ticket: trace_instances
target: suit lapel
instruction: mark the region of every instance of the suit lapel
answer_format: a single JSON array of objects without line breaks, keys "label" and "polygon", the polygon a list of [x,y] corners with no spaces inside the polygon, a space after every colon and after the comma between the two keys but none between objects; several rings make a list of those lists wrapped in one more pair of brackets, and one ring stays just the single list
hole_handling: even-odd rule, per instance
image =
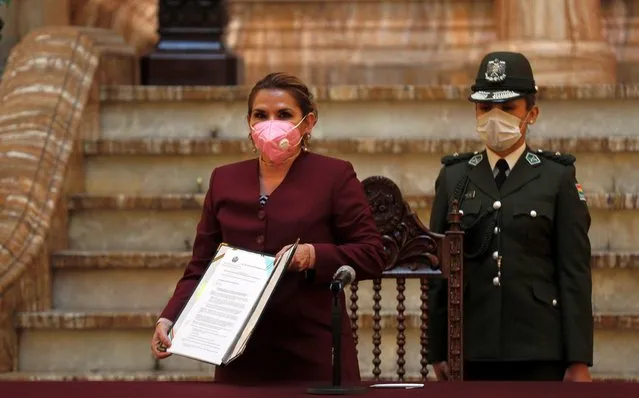
[{"label": "suit lapel", "polygon": [[476,162],[469,172],[468,176],[469,178],[477,188],[483,191],[493,199],[497,200],[500,197],[495,180],[486,155],[485,151],[471,158],[470,165],[474,160]]},{"label": "suit lapel", "polygon": [[539,177],[540,171],[538,167],[541,163],[541,161],[538,156],[531,152],[527,149],[518,160],[505,181],[501,189],[501,197],[503,198],[516,191],[531,181]]}]

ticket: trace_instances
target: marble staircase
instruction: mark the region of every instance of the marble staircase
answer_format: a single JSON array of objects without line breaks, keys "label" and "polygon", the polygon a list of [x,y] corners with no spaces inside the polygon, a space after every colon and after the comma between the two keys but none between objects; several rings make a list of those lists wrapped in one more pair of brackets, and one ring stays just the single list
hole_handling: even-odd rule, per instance
[{"label": "marble staircase", "polygon": [[[18,313],[20,353],[17,372],[0,378],[55,379],[113,379],[206,380],[211,378],[212,367],[177,357],[158,362],[152,358],[149,345],[154,323],[187,262],[209,174],[216,165],[253,157],[245,123],[247,88],[119,87],[105,87],[101,93],[99,130],[87,131],[79,151],[83,158],[83,170],[68,177],[83,179],[84,190],[68,196],[68,248],[52,255],[53,311]],[[600,379],[634,379],[639,373],[639,205],[639,135],[636,131],[638,87],[606,87],[544,88],[541,94],[541,115],[530,136],[531,146],[576,154],[578,177],[585,189],[594,222],[590,232],[593,249],[593,305],[596,316],[596,362],[593,372]],[[361,179],[371,175],[386,175],[397,182],[423,222],[427,224],[440,157],[446,153],[477,150],[480,146],[473,136],[473,112],[464,87],[426,87],[398,86],[376,87],[336,86],[315,88],[320,118],[312,142],[312,150],[351,160]],[[394,282],[385,280],[383,291],[382,376],[393,377],[395,365]],[[407,377],[419,376],[419,285],[407,284]],[[372,302],[370,284],[360,286],[360,364],[363,377],[372,377],[371,330]]]}]

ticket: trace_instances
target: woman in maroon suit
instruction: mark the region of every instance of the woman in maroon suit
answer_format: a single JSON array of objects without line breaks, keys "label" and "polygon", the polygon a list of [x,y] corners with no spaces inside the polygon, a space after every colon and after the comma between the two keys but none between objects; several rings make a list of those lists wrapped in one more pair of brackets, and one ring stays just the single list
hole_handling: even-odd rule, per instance
[{"label": "woman in maroon suit", "polygon": [[[295,77],[276,72],[267,76],[256,84],[249,95],[247,116],[251,139],[259,156],[255,159],[218,167],[212,173],[194,243],[192,258],[157,323],[151,346],[156,358],[164,358],[170,354],[158,351],[158,344],[170,345],[166,333],[191,294],[221,242],[252,250],[275,254],[300,237],[300,244],[287,272],[281,281],[243,354],[227,366],[216,368],[215,381],[234,384],[297,381],[331,380],[331,332],[330,309],[332,294],[327,287],[334,273],[342,265],[351,265],[356,271],[358,280],[379,277],[383,269],[383,246],[362,187],[350,162],[307,152],[307,144],[318,115],[316,106],[307,87]],[[342,380],[356,382],[360,378],[356,351],[345,306],[342,305]]]}]

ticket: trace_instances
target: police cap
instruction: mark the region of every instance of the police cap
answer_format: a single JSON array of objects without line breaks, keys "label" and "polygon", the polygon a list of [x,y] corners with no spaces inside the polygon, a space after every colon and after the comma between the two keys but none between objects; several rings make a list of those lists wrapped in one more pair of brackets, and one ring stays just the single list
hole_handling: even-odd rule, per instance
[{"label": "police cap", "polygon": [[471,88],[473,91],[468,100],[475,102],[507,102],[537,92],[537,87],[535,83],[532,68],[527,58],[522,53],[500,51],[487,54],[483,59],[480,65],[474,85]]}]

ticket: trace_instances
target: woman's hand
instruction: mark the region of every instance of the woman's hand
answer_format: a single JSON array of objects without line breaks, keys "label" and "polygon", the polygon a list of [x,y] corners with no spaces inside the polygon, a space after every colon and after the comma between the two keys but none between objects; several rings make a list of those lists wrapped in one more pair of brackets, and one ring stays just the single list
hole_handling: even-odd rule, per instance
[{"label": "woman's hand", "polygon": [[152,338],[151,344],[151,348],[152,352],[157,359],[162,359],[172,355],[171,353],[166,352],[166,349],[172,345],[168,337],[168,331],[172,323],[169,319],[161,318],[156,325],[155,331]]},{"label": "woman's hand", "polygon": [[[289,264],[288,268],[289,270],[301,272],[314,267],[315,263],[315,251],[314,247],[310,244],[301,244],[298,245],[294,255]],[[287,245],[279,251],[276,256],[276,259],[278,259],[293,245]]]}]

